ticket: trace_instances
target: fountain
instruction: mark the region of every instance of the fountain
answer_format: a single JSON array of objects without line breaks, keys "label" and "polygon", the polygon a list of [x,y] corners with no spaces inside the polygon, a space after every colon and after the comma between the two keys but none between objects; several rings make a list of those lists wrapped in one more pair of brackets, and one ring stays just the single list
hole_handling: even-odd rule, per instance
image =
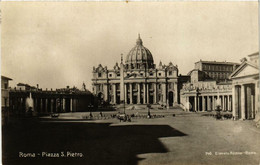
[{"label": "fountain", "polygon": [[34,111],[33,100],[31,92],[29,96],[29,97],[26,98],[26,112],[29,112],[30,113]]}]

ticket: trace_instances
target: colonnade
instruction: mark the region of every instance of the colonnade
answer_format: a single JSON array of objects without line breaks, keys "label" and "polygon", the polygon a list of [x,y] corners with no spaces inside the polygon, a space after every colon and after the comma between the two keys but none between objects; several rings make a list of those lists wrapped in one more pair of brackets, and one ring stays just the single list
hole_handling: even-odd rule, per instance
[{"label": "colonnade", "polygon": [[258,108],[257,102],[259,98],[258,99],[259,88],[257,87],[257,83],[249,83],[251,84],[247,84],[233,85],[232,92],[233,96],[233,105],[234,109],[233,112],[233,116],[237,119],[254,119],[257,112]]},{"label": "colonnade", "polygon": [[89,109],[90,107],[97,106],[96,103],[97,104],[96,100],[91,93],[83,91],[72,92],[68,91],[45,91],[39,90],[34,91],[20,90],[11,90],[9,93],[9,107],[11,114],[18,115],[22,115],[27,113],[30,111],[32,111],[37,114],[44,114],[68,112],[85,111]]},{"label": "colonnade", "polygon": [[60,97],[62,98],[35,98],[34,101],[34,111],[39,112],[47,113],[50,112],[71,112],[76,111],[76,109],[77,99],[71,98],[64,98]]},{"label": "colonnade", "polygon": [[[124,100],[126,104],[153,104],[164,103],[164,104],[177,102],[178,97],[177,94],[177,85],[176,83],[172,90],[168,88],[166,83],[125,83],[124,86]],[[104,91],[105,95],[109,95],[112,97],[108,97],[104,96],[105,102],[106,100],[113,104],[116,104],[120,102],[118,99],[121,99],[118,97],[120,94],[120,89],[116,86],[120,84],[112,83],[114,84],[108,84],[104,86]],[[108,89],[108,85],[112,86],[110,91],[105,91]],[[171,95],[168,94],[171,93]]]},{"label": "colonnade", "polygon": [[222,111],[232,111],[232,95],[197,95],[195,96],[188,96],[188,100],[190,104],[191,102],[191,109],[189,110],[196,111],[211,111],[216,109],[217,105],[219,105]]},{"label": "colonnade", "polygon": [[38,97],[32,98],[32,103],[28,102],[28,97],[11,97],[9,101],[10,101],[10,111],[11,111],[17,114],[22,114],[28,112],[28,111],[31,107],[31,110],[37,113],[44,114],[59,112],[70,112],[77,111],[77,105],[78,99],[70,97],[64,97],[50,98]]}]

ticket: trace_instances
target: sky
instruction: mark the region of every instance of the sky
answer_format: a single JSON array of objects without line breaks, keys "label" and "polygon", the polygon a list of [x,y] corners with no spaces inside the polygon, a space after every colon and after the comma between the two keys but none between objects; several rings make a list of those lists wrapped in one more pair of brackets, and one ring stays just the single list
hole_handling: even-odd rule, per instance
[{"label": "sky", "polygon": [[91,88],[92,68],[100,64],[112,69],[116,62],[120,62],[122,52],[124,59],[130,50],[134,46],[139,32],[143,41],[143,45],[151,51],[156,65],[161,61],[165,64],[171,62],[179,67],[179,73],[184,75],[194,68],[194,63],[200,60],[240,62],[240,59],[259,50],[258,39],[258,2],[127,2],[12,2],[1,2],[1,74],[13,79],[10,84],[13,87],[20,82],[36,86],[38,83],[40,88],[62,88],[68,85],[81,88],[83,81],[89,90]]}]

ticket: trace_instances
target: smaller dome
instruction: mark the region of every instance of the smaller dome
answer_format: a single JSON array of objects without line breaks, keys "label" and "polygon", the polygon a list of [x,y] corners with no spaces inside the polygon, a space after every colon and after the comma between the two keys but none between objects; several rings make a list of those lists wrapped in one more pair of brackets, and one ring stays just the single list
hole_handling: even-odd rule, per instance
[{"label": "smaller dome", "polygon": [[125,62],[127,67],[129,68],[138,69],[144,67],[152,68],[154,65],[153,57],[149,49],[145,48],[143,45],[142,39],[140,37],[140,33],[136,42],[136,46],[135,47],[131,49],[126,58],[126,60]]}]

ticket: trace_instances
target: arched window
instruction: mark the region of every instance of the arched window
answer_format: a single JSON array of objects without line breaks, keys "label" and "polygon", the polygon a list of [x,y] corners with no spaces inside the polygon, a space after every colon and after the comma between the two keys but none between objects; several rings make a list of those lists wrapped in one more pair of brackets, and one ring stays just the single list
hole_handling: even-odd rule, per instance
[{"label": "arched window", "polygon": [[103,76],[102,75],[99,71],[98,76],[99,77]]}]

